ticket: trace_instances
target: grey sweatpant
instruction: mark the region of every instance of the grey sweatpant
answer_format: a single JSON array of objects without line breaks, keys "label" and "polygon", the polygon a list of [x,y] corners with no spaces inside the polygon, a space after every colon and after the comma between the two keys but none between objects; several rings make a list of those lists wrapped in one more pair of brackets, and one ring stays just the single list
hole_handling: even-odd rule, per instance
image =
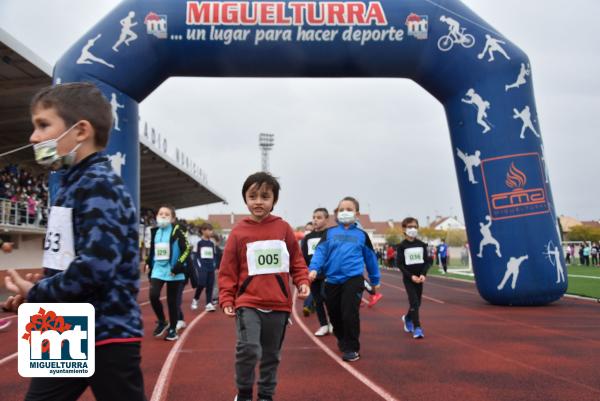
[{"label": "grey sweatpant", "polygon": [[289,314],[287,312],[275,311],[267,313],[251,308],[242,307],[236,310],[236,324],[237,334],[235,376],[237,388],[240,393],[248,393],[252,391],[255,379],[255,369],[257,362],[260,362],[259,368],[260,376],[258,382],[258,395],[263,396],[273,396],[277,382],[277,370],[280,360],[280,351],[284,337]]}]

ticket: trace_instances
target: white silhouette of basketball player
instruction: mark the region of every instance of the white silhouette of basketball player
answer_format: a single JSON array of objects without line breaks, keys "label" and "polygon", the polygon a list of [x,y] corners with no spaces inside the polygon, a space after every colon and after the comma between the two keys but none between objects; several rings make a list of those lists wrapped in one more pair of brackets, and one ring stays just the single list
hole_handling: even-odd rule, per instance
[{"label": "white silhouette of basketball player", "polygon": [[521,128],[520,138],[524,140],[526,130],[529,129],[533,132],[536,137],[540,138],[540,136],[534,127],[531,117],[531,112],[529,106],[525,106],[525,107],[520,113],[517,109],[513,109],[514,114],[512,119],[521,119],[523,123],[522,130]]},{"label": "white silhouette of basketball player", "polygon": [[118,47],[123,43],[128,47],[130,43],[138,38],[138,36],[135,32],[130,29],[138,24],[132,20],[135,15],[135,11],[130,11],[127,17],[126,17],[120,21],[122,28],[120,36],[118,40],[112,48],[116,52],[118,52]]},{"label": "white silhouette of basketball player", "polygon": [[487,110],[491,108],[490,102],[486,101],[478,94],[477,94],[473,88],[470,88],[466,94],[466,98],[461,99],[462,102],[468,104],[472,105],[477,108],[477,123],[484,128],[483,131],[484,134],[490,131],[491,127],[488,121],[486,120],[487,116]]},{"label": "white silhouette of basketball player", "polygon": [[502,290],[510,277],[512,276],[511,288],[514,290],[516,286],[516,284],[518,277],[521,263],[529,258],[527,254],[518,258],[512,257],[511,256],[507,264],[507,268],[503,279],[498,286],[498,290]]},{"label": "white silhouette of basketball player", "polygon": [[110,102],[114,124],[114,129],[118,131],[120,131],[119,124],[118,108],[124,108],[124,104],[119,104],[117,100],[116,93],[112,93]]},{"label": "white silhouette of basketball player", "polygon": [[565,280],[564,273],[564,269],[561,263],[559,250],[558,246],[554,246],[554,250],[550,250],[548,247],[546,254],[550,257],[554,256],[554,263],[553,263],[556,268],[557,272],[557,278],[556,283],[564,282]]},{"label": "white silhouette of basketball player", "polygon": [[462,152],[459,148],[456,148],[457,152],[457,156],[466,164],[464,170],[468,172],[468,178],[470,183],[474,184],[478,184],[474,177],[473,168],[479,166],[481,162],[480,158],[481,152],[477,149],[473,155],[471,155]]},{"label": "white silhouette of basketball player", "polygon": [[113,170],[120,176],[121,176],[122,168],[126,163],[126,155],[121,153],[122,152],[117,152],[116,154],[112,155],[109,156]]},{"label": "white silhouette of basketball player", "polygon": [[87,44],[82,48],[81,54],[79,58],[76,62],[78,64],[92,64],[92,62],[96,62],[104,65],[111,68],[114,68],[114,65],[111,64],[102,59],[95,56],[90,52],[91,47],[93,47],[95,43],[102,35],[98,34],[95,38],[88,40]]},{"label": "white silhouette of basketball player", "polygon": [[494,61],[494,52],[498,52],[503,55],[506,59],[510,60],[510,58],[506,52],[501,46],[502,44],[506,44],[506,42],[493,38],[488,34],[486,34],[486,42],[484,48],[480,54],[478,55],[478,59],[482,59],[484,58],[486,51],[489,56],[488,62]]},{"label": "white silhouette of basketball player", "polygon": [[523,85],[527,83],[527,81],[526,77],[531,75],[530,65],[525,65],[525,63],[521,63],[521,66],[519,74],[516,81],[512,84],[508,85],[505,85],[505,90],[506,92],[511,89],[518,88]]},{"label": "white silhouette of basketball player", "polygon": [[480,232],[483,238],[480,243],[478,257],[481,258],[483,257],[483,248],[487,245],[494,245],[496,249],[496,253],[498,257],[502,257],[500,250],[500,245],[498,241],[492,236],[491,229],[492,221],[489,215],[486,215],[485,218],[488,223],[486,224],[480,222]]}]

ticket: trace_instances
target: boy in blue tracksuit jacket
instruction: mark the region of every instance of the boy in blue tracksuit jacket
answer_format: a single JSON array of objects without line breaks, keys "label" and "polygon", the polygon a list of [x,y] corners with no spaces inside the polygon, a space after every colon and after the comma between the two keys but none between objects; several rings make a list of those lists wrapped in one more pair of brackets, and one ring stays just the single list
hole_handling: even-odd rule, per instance
[{"label": "boy in blue tracksuit jacket", "polygon": [[44,243],[44,277],[35,283],[22,278],[16,271],[10,271],[5,281],[8,289],[17,294],[6,301],[5,307],[14,311],[22,302],[45,303],[91,303],[95,309],[96,366],[94,375],[88,378],[72,377],[32,377],[26,400],[75,400],[90,386],[97,400],[145,401],[143,381],[140,365],[140,345],[143,334],[140,309],[136,299],[139,291],[138,221],[134,202],[120,177],[113,171],[110,161],[103,151],[107,144],[112,123],[111,106],[98,89],[91,83],[70,83],[42,89],[32,100],[31,109],[34,130],[31,136],[36,161],[42,166],[63,172],[61,185],[56,194],[49,216],[48,229]]},{"label": "boy in blue tracksuit jacket", "polygon": [[351,362],[359,359],[360,344],[359,340],[360,328],[359,308],[361,303],[364,286],[363,272],[366,265],[371,284],[375,287],[379,287],[380,273],[376,255],[367,233],[358,227],[356,221],[359,214],[359,204],[357,200],[351,197],[344,197],[336,209],[338,225],[325,231],[311,261],[309,278],[313,280],[319,275],[325,275],[325,286],[326,304],[335,335],[344,361]]}]

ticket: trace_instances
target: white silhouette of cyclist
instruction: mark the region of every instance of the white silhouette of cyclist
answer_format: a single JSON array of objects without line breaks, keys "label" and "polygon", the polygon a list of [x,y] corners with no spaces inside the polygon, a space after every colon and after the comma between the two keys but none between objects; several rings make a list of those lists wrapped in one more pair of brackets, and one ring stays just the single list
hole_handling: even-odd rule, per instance
[{"label": "white silhouette of cyclist", "polygon": [[486,101],[478,94],[477,94],[473,88],[472,88],[467,91],[465,98],[461,99],[462,102],[468,104],[473,105],[477,110],[477,123],[483,127],[483,133],[485,134],[491,130],[491,126],[487,118],[487,110],[491,108],[490,102]]},{"label": "white silhouette of cyclist", "polygon": [[462,28],[459,22],[452,18],[443,15],[440,17],[440,21],[446,23],[448,26],[448,34],[441,37],[438,41],[438,48],[442,51],[448,51],[452,48],[454,44],[459,44],[466,48],[471,48],[475,43],[475,39],[473,35],[464,33],[467,28]]},{"label": "white silhouette of cyclist", "polygon": [[533,132],[536,137],[540,138],[539,134],[536,130],[533,124],[531,117],[531,112],[529,106],[525,106],[525,107],[520,113],[517,109],[513,109],[514,114],[512,119],[521,119],[523,123],[520,135],[520,139],[524,139],[526,130],[529,129]]},{"label": "white silhouette of cyclist", "polygon": [[505,85],[505,90],[506,92],[510,90],[511,89],[515,89],[527,83],[527,81],[526,77],[531,75],[530,65],[525,65],[525,63],[521,63],[521,66],[519,74],[516,81],[513,83],[509,85]]},{"label": "white silhouette of cyclist", "polygon": [[102,64],[110,68],[114,68],[114,65],[111,64],[100,58],[93,55],[89,50],[94,46],[95,42],[103,35],[98,34],[95,38],[88,40],[87,44],[82,48],[81,54],[79,58],[76,62],[78,64],[91,64],[94,62]]},{"label": "white silhouette of cyclist", "polygon": [[506,44],[506,42],[496,39],[492,37],[488,34],[485,34],[486,42],[484,48],[480,54],[478,55],[478,59],[482,59],[484,58],[486,51],[489,57],[488,62],[491,62],[495,60],[494,56],[494,52],[498,52],[502,55],[507,59],[510,60],[510,58],[506,52],[500,45]]},{"label": "white silhouette of cyclist", "polygon": [[457,156],[466,164],[464,170],[468,172],[468,179],[470,183],[474,184],[478,184],[474,177],[473,168],[479,166],[481,162],[480,157],[481,154],[479,150],[476,150],[473,156],[463,152],[458,148],[456,148],[457,152]]},{"label": "white silhouette of cyclist", "polygon": [[483,238],[480,243],[478,257],[481,258],[483,257],[483,248],[488,245],[494,245],[496,249],[495,250],[497,256],[502,257],[500,250],[500,245],[498,241],[492,236],[491,229],[492,221],[489,215],[486,215],[485,218],[488,223],[486,224],[480,222],[480,232]]},{"label": "white silhouette of cyclist", "polygon": [[114,124],[114,128],[116,131],[120,131],[119,124],[118,108],[124,108],[124,105],[119,103],[118,102],[117,98],[116,93],[112,93],[110,102]]},{"label": "white silhouette of cyclist", "polygon": [[514,290],[515,289],[520,270],[520,266],[522,262],[528,259],[528,255],[525,255],[518,258],[512,257],[511,256],[507,264],[507,268],[503,279],[498,286],[498,290],[502,290],[510,277],[512,276],[511,288]]},{"label": "white silhouette of cyclist", "polygon": [[130,11],[127,17],[121,20],[120,23],[122,27],[120,36],[118,40],[112,48],[116,52],[118,52],[118,47],[123,43],[128,47],[130,43],[138,38],[138,36],[135,32],[130,29],[138,24],[132,20],[135,16],[135,11]]}]

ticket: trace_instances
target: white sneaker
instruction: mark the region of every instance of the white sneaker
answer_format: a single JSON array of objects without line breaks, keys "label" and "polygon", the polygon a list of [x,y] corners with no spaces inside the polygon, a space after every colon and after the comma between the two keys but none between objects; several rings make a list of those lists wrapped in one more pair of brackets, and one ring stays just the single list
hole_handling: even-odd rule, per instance
[{"label": "white sneaker", "polygon": [[329,334],[329,326],[327,325],[323,325],[325,326],[321,326],[314,334],[316,336],[320,337]]},{"label": "white sneaker", "polygon": [[211,303],[210,303],[205,306],[205,310],[209,312],[214,312],[216,310],[215,306]]},{"label": "white sneaker", "polygon": [[191,305],[191,309],[193,310],[197,310],[198,308],[198,301],[195,299],[193,299]]},{"label": "white sneaker", "polygon": [[185,321],[181,320],[179,320],[176,325],[176,332],[178,332],[183,329],[187,327]]},{"label": "white sneaker", "polygon": [[331,335],[333,332],[333,327],[331,323],[329,323],[328,326],[328,330]]}]

